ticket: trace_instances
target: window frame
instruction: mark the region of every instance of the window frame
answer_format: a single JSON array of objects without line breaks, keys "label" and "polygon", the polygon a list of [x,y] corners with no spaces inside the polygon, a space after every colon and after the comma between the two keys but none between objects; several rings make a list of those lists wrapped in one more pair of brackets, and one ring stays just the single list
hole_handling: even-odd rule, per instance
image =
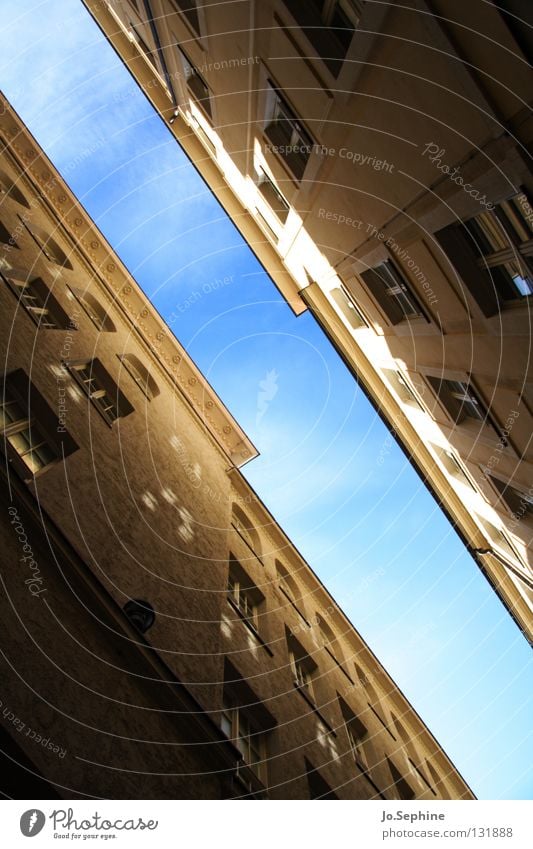
[{"label": "window frame", "polygon": [[[519,302],[533,295],[533,226],[528,238],[522,238],[518,230],[520,226],[524,228],[524,234],[527,226],[527,215],[523,215],[524,220],[519,219],[520,214],[513,205],[514,201],[522,197],[528,203],[527,195],[524,190],[495,205],[495,210],[480,213],[465,221],[465,227],[472,241],[480,255],[477,261],[480,268],[489,272],[496,289],[498,297],[503,306],[509,303]],[[514,297],[508,299],[498,290],[491,268],[505,268],[509,278],[507,284],[515,289]],[[526,273],[523,278],[526,282],[529,274],[529,292],[521,292],[510,273],[505,267],[514,262],[520,271]],[[509,244],[496,245],[490,244],[491,240],[496,241],[503,235]],[[501,232],[494,232],[494,220],[499,225]],[[513,226],[513,216],[516,222]]]},{"label": "window frame", "polygon": [[249,577],[236,558],[231,555],[229,565],[226,591],[228,600],[232,606],[256,636],[260,639],[260,631],[259,624],[262,608],[265,602],[264,595]]},{"label": "window frame", "polygon": [[[338,80],[341,74],[362,16],[362,6],[359,0],[322,0],[320,9],[310,7],[309,0],[305,3],[291,2],[285,0],[284,5],[311,46],[314,52],[334,80]],[[332,23],[337,10],[349,22],[351,34],[346,43]],[[324,51],[331,54],[333,44],[336,51],[338,47],[338,56],[329,55],[324,56]],[[332,47],[327,45],[328,40],[333,43]]]},{"label": "window frame", "polygon": [[58,242],[40,226],[35,224],[29,225],[25,216],[16,215],[43,255],[49,262],[62,268],[73,270],[73,266],[67,255],[63,250]]},{"label": "window frame", "polygon": [[[356,300],[345,284],[341,281],[340,286],[336,286],[330,290],[330,297],[341,314],[352,330],[368,329],[370,324]],[[352,316],[353,314],[356,318],[355,322]],[[336,294],[339,293],[340,297]]]},{"label": "window frame", "polygon": [[[96,298],[91,293],[67,284],[68,291],[77,302],[99,332],[116,332],[116,328],[114,323],[109,316],[109,314]],[[99,315],[92,306],[88,297],[93,299],[98,308],[102,310],[102,315]]]},{"label": "window frame", "polygon": [[[261,729],[249,711],[237,705],[230,695],[224,692],[220,718],[220,728],[240,753],[243,762],[265,786],[267,786],[268,770],[267,766],[268,758],[268,751],[267,732]],[[249,757],[252,747],[259,756],[255,761]],[[239,747],[239,740],[247,740],[247,747]],[[242,748],[246,748],[248,752],[247,758]]]},{"label": "window frame", "polygon": [[[109,427],[113,426],[114,422],[132,413],[134,409],[111,376],[96,357],[88,360],[64,361],[63,364],[68,372]],[[88,386],[94,382],[95,387],[91,392]],[[116,415],[110,413],[114,408]],[[106,398],[112,403],[106,404]],[[116,393],[116,401],[113,399]]]},{"label": "window frame", "polygon": [[[211,88],[201,73],[178,42],[180,41],[176,38],[174,45],[177,52],[185,86],[194,104],[197,105],[211,124],[213,121],[213,105],[211,101],[213,93]],[[199,97],[198,93],[191,85],[191,79],[195,79],[196,77],[199,81],[206,93],[205,97]]]},{"label": "window frame", "polygon": [[[269,210],[273,213],[281,224],[285,225],[291,210],[290,205],[278,188],[275,182],[266,171],[263,167],[258,166],[257,171],[258,179],[256,183],[257,188],[262,198],[267,205]],[[274,197],[274,204],[271,199],[263,188],[265,185]],[[283,211],[275,206],[275,201],[278,201]]]},{"label": "window frame", "polygon": [[[181,8],[180,0],[171,0],[171,5],[175,7],[175,11],[186,24],[197,38],[201,38],[202,35],[199,9],[196,0],[185,0],[190,3],[190,8],[185,10]],[[192,16],[188,13],[192,9],[194,9],[194,13]],[[196,22],[196,26],[195,24],[191,18],[193,18]]]},{"label": "window frame", "polygon": [[[524,490],[496,475],[488,467],[481,466],[481,469],[486,479],[497,497],[497,505],[501,504],[505,510],[511,517],[517,521],[523,521],[529,524],[533,523],[533,495]],[[506,500],[506,492],[510,490],[512,502],[515,498],[520,502],[524,502],[528,507],[521,515],[517,517],[516,512],[511,503]]]},{"label": "window frame", "polygon": [[[493,210],[480,212],[461,222],[453,222],[435,232],[435,238],[441,249],[484,316],[488,318],[496,316],[503,310],[518,308],[528,304],[528,300],[533,294],[533,226],[528,223],[528,214],[525,209],[521,214],[513,204],[517,198],[524,198],[524,204],[531,208],[527,192],[521,186],[520,191],[497,204]],[[505,266],[515,263],[522,278],[530,290],[522,293],[510,270]],[[521,236],[518,230],[524,228]],[[526,233],[529,225],[531,233]],[[521,238],[527,234],[530,238]],[[513,226],[512,217],[516,220]]]},{"label": "window frame", "polygon": [[[19,408],[22,416],[11,421],[3,421],[0,425],[0,437],[1,451],[20,478],[28,483],[65,459],[79,448],[57,418],[48,404],[21,368],[4,375],[2,379],[3,389],[0,399],[0,414],[4,419],[3,412],[7,406],[14,405]],[[51,459],[41,463],[37,469],[33,469],[23,458],[27,455],[44,446],[48,447]],[[9,438],[26,431],[29,435],[29,446],[21,453]]]},{"label": "window frame", "polygon": [[[315,147],[313,136],[309,132],[288,100],[284,91],[276,84],[272,78],[268,77],[266,81],[266,91],[265,114],[263,125],[263,135],[266,140],[267,149],[272,152],[281,163],[294,181],[298,184],[302,181]],[[290,165],[294,160],[290,158],[296,156],[298,152],[292,152],[288,154],[280,153],[279,148],[293,147],[294,145],[300,148],[299,154],[307,156],[302,166],[295,169]],[[273,128],[286,121],[291,130],[289,139],[277,139]],[[277,117],[280,107],[285,116],[281,120]],[[297,137],[304,143],[297,145]],[[303,147],[307,153],[302,154]]]},{"label": "window frame", "polygon": [[141,373],[131,358],[136,355],[124,354],[116,354],[122,366],[150,403],[159,395],[159,391],[157,385],[149,373],[148,369],[145,370],[145,376]]},{"label": "window frame", "polygon": [[[380,314],[384,316],[388,325],[394,327],[422,320],[431,324],[431,319],[422,304],[414,286],[402,268],[390,256],[373,266],[359,272],[359,276]],[[390,286],[380,270],[383,269],[391,282]],[[403,304],[408,303],[412,312],[406,312]]]},{"label": "window frame", "polygon": [[[17,300],[20,305],[39,329],[52,330],[76,330],[77,328],[47,285],[41,276],[35,276],[31,280],[25,272],[12,269],[8,271],[0,271],[0,276]],[[33,305],[27,302],[26,297],[37,302]],[[29,294],[25,295],[27,289]]]}]

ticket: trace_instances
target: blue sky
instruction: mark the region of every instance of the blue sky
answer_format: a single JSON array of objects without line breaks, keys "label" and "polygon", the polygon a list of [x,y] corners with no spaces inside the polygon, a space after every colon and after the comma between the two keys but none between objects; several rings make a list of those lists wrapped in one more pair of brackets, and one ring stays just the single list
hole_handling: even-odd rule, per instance
[{"label": "blue sky", "polygon": [[[68,0],[27,1],[0,0],[4,33],[0,69],[0,86],[163,316],[262,453],[244,469],[249,480],[397,682],[480,798],[532,798],[531,695],[532,673],[530,649],[448,523],[310,315],[295,317],[79,2]],[[272,387],[266,409],[258,404],[264,380]]]}]

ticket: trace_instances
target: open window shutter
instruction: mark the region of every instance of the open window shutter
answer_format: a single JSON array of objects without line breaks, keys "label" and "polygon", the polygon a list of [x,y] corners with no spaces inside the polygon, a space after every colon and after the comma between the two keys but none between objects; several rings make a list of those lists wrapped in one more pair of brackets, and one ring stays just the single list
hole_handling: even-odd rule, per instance
[{"label": "open window shutter", "polygon": [[397,300],[392,296],[387,294],[387,287],[386,282],[380,274],[379,267],[375,269],[369,269],[361,273],[361,276],[373,296],[392,324],[397,324],[404,320],[405,316]]},{"label": "open window shutter", "polygon": [[478,266],[475,251],[464,232],[460,229],[460,225],[450,225],[435,233],[435,237],[449,260],[455,268],[464,283],[475,299],[485,316],[489,317],[498,313],[500,306],[497,294],[489,273]]}]

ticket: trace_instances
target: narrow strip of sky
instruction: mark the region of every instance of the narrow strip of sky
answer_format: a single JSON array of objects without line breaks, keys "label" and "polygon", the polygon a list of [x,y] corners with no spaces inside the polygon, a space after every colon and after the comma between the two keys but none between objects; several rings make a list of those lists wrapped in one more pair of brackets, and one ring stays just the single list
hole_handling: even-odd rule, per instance
[{"label": "narrow strip of sky", "polygon": [[0,61],[0,86],[153,302],[262,453],[245,469],[246,476],[351,618],[481,798],[529,798],[532,792],[530,727],[531,660],[526,643],[409,464],[311,317],[306,315],[296,319],[83,7],[71,0],[31,0],[22,7],[16,0],[2,0],[3,49]]}]

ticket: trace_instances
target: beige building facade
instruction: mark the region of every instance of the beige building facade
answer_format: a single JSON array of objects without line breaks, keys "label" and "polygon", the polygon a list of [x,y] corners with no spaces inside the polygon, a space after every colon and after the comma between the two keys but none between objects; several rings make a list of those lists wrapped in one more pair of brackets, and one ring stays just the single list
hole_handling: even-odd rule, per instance
[{"label": "beige building facade", "polygon": [[4,98],[0,112],[1,167],[0,258],[2,413],[2,687],[0,744],[4,793],[15,798],[72,798],[451,799],[474,797],[434,737],[243,477],[239,466],[256,456],[256,450],[187,355]]},{"label": "beige building facade", "polygon": [[531,297],[533,290],[533,217],[531,155],[531,40],[527,4],[510,0],[493,7],[481,1],[420,0],[399,4],[364,3],[357,0],[273,0],[212,4],[196,0],[84,0],[87,7],[297,314],[310,308],[354,373],[464,540],[473,557],[528,639],[532,633],[533,585],[531,563],[533,524]]}]

